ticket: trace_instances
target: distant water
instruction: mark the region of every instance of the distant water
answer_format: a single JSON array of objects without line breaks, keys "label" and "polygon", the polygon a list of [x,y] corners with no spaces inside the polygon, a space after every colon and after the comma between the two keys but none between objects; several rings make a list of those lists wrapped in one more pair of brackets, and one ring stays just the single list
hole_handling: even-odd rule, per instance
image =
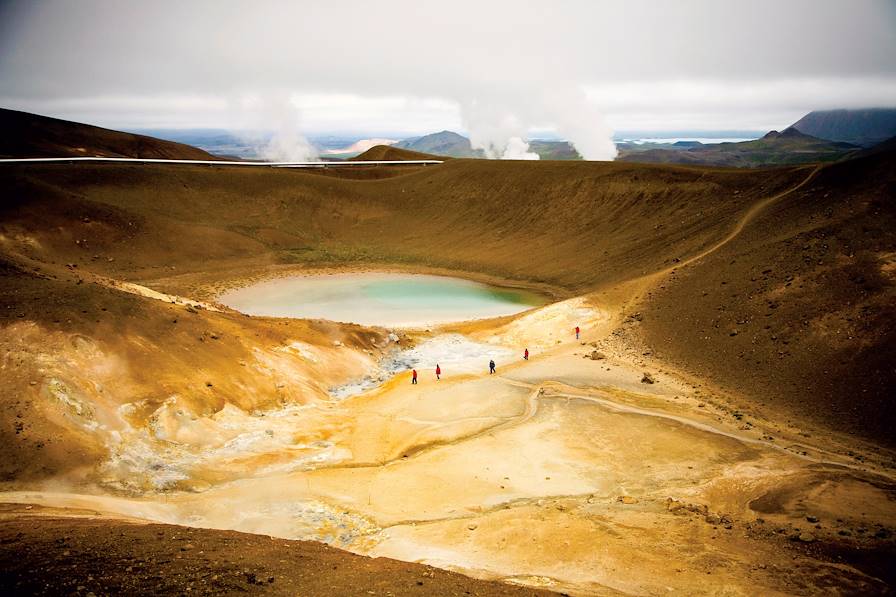
[{"label": "distant water", "polygon": [[219,297],[220,302],[240,311],[252,315],[321,319],[387,327],[420,327],[445,323],[510,315],[544,303],[540,297],[532,293],[513,289],[500,288],[462,279],[440,276],[384,273],[360,273],[287,277],[263,282],[228,292]]},{"label": "distant water", "polygon": [[618,140],[621,142],[640,144],[650,143],[653,144],[671,144],[682,141],[699,142],[703,144],[714,144],[731,142],[732,143],[754,140],[759,137],[645,137],[641,138],[629,138]]}]

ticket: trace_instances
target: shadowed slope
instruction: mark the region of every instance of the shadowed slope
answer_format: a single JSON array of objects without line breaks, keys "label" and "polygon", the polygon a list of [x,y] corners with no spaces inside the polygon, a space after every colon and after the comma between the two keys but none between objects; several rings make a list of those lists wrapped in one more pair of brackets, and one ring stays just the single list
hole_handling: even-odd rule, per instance
[{"label": "shadowed slope", "polygon": [[261,535],[156,524],[145,524],[98,517],[82,512],[5,505],[0,507],[0,566],[0,588],[7,594],[69,594],[77,587],[100,594],[184,594],[190,591],[205,595],[245,593],[254,594],[316,597],[354,594],[518,596],[530,597],[556,595],[549,591],[472,578],[433,567],[383,558],[373,559],[352,554],[315,542],[277,540]]},{"label": "shadowed slope", "polygon": [[896,413],[890,394],[896,382],[896,330],[893,325],[893,307],[896,302],[896,223],[894,153],[885,151],[875,156],[825,167],[811,183],[771,205],[726,246],[676,273],[653,297],[645,309],[643,325],[648,344],[661,355],[732,388],[758,397],[764,402],[786,406],[790,412],[893,444],[892,426]]},{"label": "shadowed slope", "polygon": [[117,157],[216,160],[221,159],[193,146],[136,134],[127,133],[8,109],[0,109],[0,130],[4,131],[0,139],[0,157],[15,158],[38,157]]}]

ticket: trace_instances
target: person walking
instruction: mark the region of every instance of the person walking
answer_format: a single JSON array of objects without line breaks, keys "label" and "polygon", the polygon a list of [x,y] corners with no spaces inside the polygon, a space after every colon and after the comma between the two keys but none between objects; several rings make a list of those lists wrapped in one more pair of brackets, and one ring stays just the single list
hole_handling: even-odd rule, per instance
[{"label": "person walking", "polygon": [[496,370],[496,366],[494,360],[490,360],[489,364],[490,374],[494,374]]},{"label": "person walking", "polygon": [[412,369],[412,381],[411,383],[415,385],[418,383],[417,379],[418,375],[416,369]]},{"label": "person walking", "polygon": [[528,360],[529,356],[529,352],[527,347],[524,351],[524,360]]},{"label": "person walking", "polygon": [[580,330],[579,326],[576,326],[575,329],[576,339],[578,340],[580,336]]},{"label": "person walking", "polygon": [[435,373],[436,373],[437,381],[440,381],[441,369],[439,365],[437,363]]}]

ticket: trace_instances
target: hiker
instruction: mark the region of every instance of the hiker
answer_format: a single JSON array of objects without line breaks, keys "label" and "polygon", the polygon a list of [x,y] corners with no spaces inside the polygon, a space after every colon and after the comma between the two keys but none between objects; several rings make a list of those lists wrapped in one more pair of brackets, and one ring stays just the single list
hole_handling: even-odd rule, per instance
[{"label": "hiker", "polygon": [[437,381],[439,381],[440,380],[441,370],[440,366],[437,363],[435,373],[436,373]]},{"label": "hiker", "polygon": [[416,369],[412,369],[412,384],[416,384],[418,383],[417,378],[417,374],[418,376]]},{"label": "hiker", "polygon": [[489,364],[490,374],[494,374],[496,369],[496,366],[494,360],[490,360]]},{"label": "hiker", "polygon": [[576,338],[578,341],[580,334],[580,330],[579,326],[576,326],[575,329]]},{"label": "hiker", "polygon": [[524,351],[524,360],[528,360],[529,356],[529,352],[527,347]]}]

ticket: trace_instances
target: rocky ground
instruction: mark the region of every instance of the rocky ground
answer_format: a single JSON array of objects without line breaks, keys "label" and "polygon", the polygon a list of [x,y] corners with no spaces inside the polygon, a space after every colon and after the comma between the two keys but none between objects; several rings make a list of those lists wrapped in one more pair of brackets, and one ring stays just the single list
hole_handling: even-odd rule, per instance
[{"label": "rocky ground", "polygon": [[436,568],[381,558],[374,559],[354,556],[319,543],[291,541],[241,533],[110,519],[85,511],[61,511],[28,505],[1,505],[0,510],[0,591],[7,595],[180,595],[189,594],[214,595],[250,594],[323,596],[354,595],[538,596],[554,594],[546,591],[480,580]]}]

